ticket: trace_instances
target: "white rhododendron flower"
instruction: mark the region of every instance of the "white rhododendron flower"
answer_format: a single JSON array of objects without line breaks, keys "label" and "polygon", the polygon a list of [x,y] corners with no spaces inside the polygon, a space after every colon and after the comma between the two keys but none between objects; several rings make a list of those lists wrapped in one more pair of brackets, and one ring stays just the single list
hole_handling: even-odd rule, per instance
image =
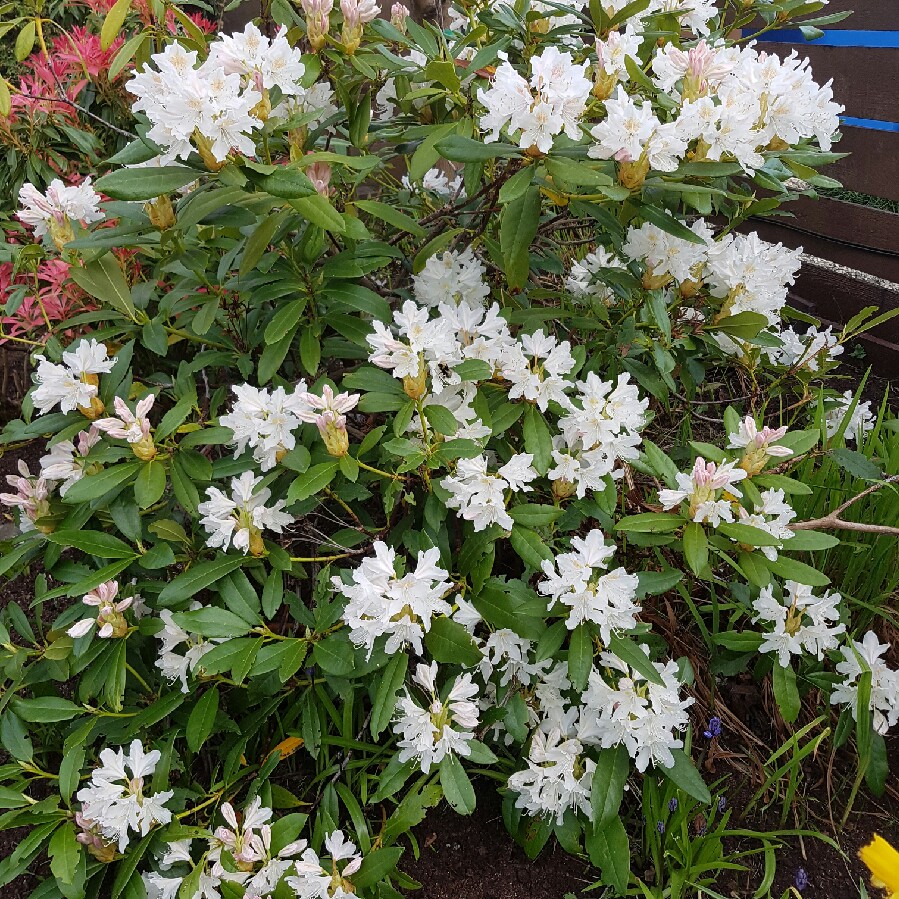
[{"label": "white rhododendron flower", "polygon": [[127,635],[128,626],[122,613],[131,606],[134,600],[131,596],[115,601],[120,589],[117,581],[113,580],[101,584],[83,597],[82,602],[88,606],[97,608],[97,617],[83,619],[68,629],[67,633],[74,638],[83,637],[97,624],[97,636],[106,639],[114,637],[121,638]]},{"label": "white rhododendron flower", "polygon": [[26,225],[34,229],[35,237],[40,238],[48,234],[60,234],[72,239],[71,223],[76,221],[86,225],[103,219],[104,215],[99,208],[100,197],[92,187],[91,177],[87,177],[79,185],[66,185],[59,179],[52,180],[45,193],[41,193],[33,184],[27,182],[20,188],[18,196],[20,207],[17,217]]},{"label": "white rhododendron flower", "polygon": [[65,496],[70,487],[84,476],[89,466],[86,459],[91,449],[101,441],[101,434],[93,424],[88,431],[81,431],[74,440],[59,441],[52,446],[49,453],[40,458],[41,475],[48,481],[60,482],[59,491],[61,496]]},{"label": "white rhododendron flower", "polygon": [[652,662],[662,683],[648,680],[612,653],[602,652],[599,663],[607,670],[605,674],[594,668],[590,673],[588,686],[582,697],[583,702],[577,736],[585,744],[595,744],[605,748],[624,744],[638,771],[645,771],[649,764],[671,767],[675,762],[670,750],[683,747],[683,740],[676,735],[689,724],[686,709],[695,701],[691,696],[681,700],[676,664],[672,661],[663,664]]},{"label": "white rhododendron flower", "polygon": [[615,546],[606,546],[603,532],[594,528],[584,538],[574,537],[571,542],[573,552],[563,553],[543,562],[542,569],[546,579],[537,584],[539,592],[549,597],[548,610],[552,609],[557,602],[570,608],[566,622],[570,631],[586,620],[597,624],[602,642],[608,644],[613,631],[627,631],[635,627],[640,608],[634,601],[639,579],[621,567],[608,571],[608,564],[615,551]]},{"label": "white rhododendron flower", "polygon": [[54,483],[44,476],[43,472],[33,475],[25,461],[20,459],[17,464],[18,475],[6,475],[6,482],[15,489],[15,493],[0,493],[0,503],[11,508],[17,508],[19,512],[19,529],[24,532],[36,530],[36,522],[50,514],[49,502]]},{"label": "white rhododendron flower", "polygon": [[[174,621],[172,612],[168,609],[163,609],[158,613],[165,627],[155,635],[161,643],[155,664],[165,678],[171,682],[180,681],[182,693],[188,693],[188,674],[194,672],[200,666],[201,658],[222,640],[208,640],[198,635],[188,633]],[[201,603],[195,602],[190,605],[190,611],[202,608]]]},{"label": "white rhododendron flower", "polygon": [[323,863],[322,858],[310,848],[305,849],[300,858],[294,863],[295,876],[288,876],[285,881],[294,891],[297,899],[352,899],[355,893],[355,888],[351,880],[352,876],[358,872],[362,864],[362,856],[354,843],[346,839],[341,829],[328,834],[325,838],[325,852],[330,858],[330,864]]},{"label": "white rhododendron flower", "polygon": [[289,394],[280,386],[271,391],[246,384],[231,386],[235,397],[231,412],[219,417],[219,424],[233,431],[236,459],[249,447],[253,450],[253,457],[264,472],[272,469],[287,453],[295,448],[296,442],[293,432],[302,426],[301,414],[309,408],[303,397],[306,391],[306,383],[300,380],[295,391]]},{"label": "white rhododendron flower", "polygon": [[871,686],[869,707],[873,713],[873,726],[877,733],[884,734],[899,722],[899,671],[891,669],[882,658],[890,648],[889,643],[881,644],[873,631],[867,631],[861,641],[850,641],[849,645],[841,647],[842,659],[836,666],[837,672],[845,678],[835,686],[831,694],[831,703],[845,705],[850,708],[854,719],[858,721],[858,681],[864,671],[871,671]]},{"label": "white rhododendron flower", "polygon": [[[785,500],[785,492],[780,489],[771,489],[760,492],[761,504],[754,504],[752,513],[740,506],[739,513],[739,522],[764,531],[782,542],[793,538],[794,532],[788,525],[796,516],[796,512]],[[778,549],[773,546],[763,546],[758,548],[771,562],[778,558]]]},{"label": "white rhododendron flower", "polygon": [[436,683],[438,672],[437,662],[432,662],[429,666],[419,662],[412,679],[425,693],[426,707],[419,706],[407,693],[399,699],[393,728],[398,740],[400,762],[417,759],[423,773],[427,774],[433,766],[438,765],[448,755],[468,756],[471,751],[469,744],[479,721],[479,708],[472,700],[478,695],[478,688],[468,673],[461,674],[454,680],[444,700],[440,698]]},{"label": "white rhododendron flower", "polygon": [[790,368],[804,368],[812,372],[817,372],[824,366],[832,362],[845,351],[831,325],[822,331],[812,324],[805,334],[800,335],[792,327],[783,329],[777,332],[777,336],[782,342],[781,346],[764,347],[764,351],[772,363]]},{"label": "white rhododendron flower", "polygon": [[508,788],[517,794],[515,805],[533,816],[551,816],[561,826],[566,810],[580,812],[592,821],[593,814],[590,801],[593,773],[596,766],[592,759],[583,757],[584,746],[577,738],[564,739],[557,728],[546,735],[538,730],[533,733],[526,769],[513,773],[508,780]]},{"label": "white rhododendron flower", "polygon": [[525,399],[534,403],[542,412],[546,411],[550,402],[554,402],[566,408],[572,405],[564,393],[573,387],[572,382],[563,378],[575,367],[575,361],[571,354],[571,344],[567,341],[560,342],[554,337],[540,329],[532,334],[521,334],[517,343],[509,347],[507,352],[502,358],[501,368],[503,377],[512,383],[509,393],[509,399]]},{"label": "white rhododendron flower", "polygon": [[505,491],[510,490],[514,493],[531,490],[528,484],[538,476],[531,466],[533,455],[526,453],[513,455],[508,462],[493,473],[488,472],[488,459],[483,455],[470,459],[459,459],[455,476],[447,476],[439,484],[452,495],[446,502],[448,508],[459,509],[463,518],[473,522],[475,531],[480,531],[496,523],[505,530],[511,530],[514,523],[506,510]]},{"label": "white rhododendron flower", "polygon": [[381,541],[375,541],[373,547],[375,555],[365,559],[352,573],[352,584],[346,584],[336,575],[331,581],[334,589],[349,599],[342,616],[350,628],[350,638],[355,645],[366,647],[369,657],[376,642],[381,636],[386,636],[385,651],[391,655],[410,645],[420,656],[424,651],[421,639],[430,629],[434,615],[450,615],[453,609],[443,597],[453,588],[447,572],[438,565],[440,554],[438,547],[419,552],[415,569],[400,577],[396,573],[396,551]]},{"label": "white rhododendron flower", "polygon": [[100,402],[97,398],[99,382],[98,375],[112,371],[115,360],[108,358],[106,346],[93,339],[83,339],[63,353],[62,364],[55,364],[43,358],[39,359],[35,379],[36,386],[30,396],[39,414],[47,413],[57,404],[64,413],[79,409],[91,411]]},{"label": "white rhododendron flower", "polygon": [[279,534],[294,521],[293,516],[282,511],[287,501],[280,499],[272,506],[265,506],[271,496],[271,491],[268,487],[255,491],[264,478],[254,476],[252,472],[245,472],[238,478],[232,478],[230,497],[214,486],[206,490],[209,500],[198,505],[198,512],[202,517],[200,522],[207,531],[207,545],[225,550],[231,545],[238,550],[258,555],[265,551],[261,532],[267,529]]},{"label": "white rhododendron flower", "polygon": [[808,653],[821,660],[825,651],[837,648],[839,636],[846,631],[845,625],[839,622],[841,595],[827,590],[820,598],[813,595],[811,587],[788,580],[784,586],[784,602],[778,601],[771,586],[763,587],[758,598],[753,602],[754,620],[762,622],[766,627],[764,639],[759,651],[777,653],[779,664],[783,667],[789,666],[793,655]]},{"label": "white rhododendron flower", "polygon": [[472,307],[482,306],[489,295],[490,289],[484,278],[485,268],[483,264],[474,254],[472,249],[469,245],[462,252],[450,251],[429,257],[421,271],[412,280],[415,297],[419,304],[428,307],[435,307],[442,303],[451,304],[465,303]]},{"label": "white rhododendron flower", "polygon": [[[855,406],[844,430],[843,438],[848,442],[859,442],[868,432],[872,430],[876,421],[876,415],[872,412],[870,401],[859,401]],[[842,396],[831,400],[829,408],[825,411],[825,425],[828,438],[834,437],[842,425],[855,399],[855,394],[850,390],[846,390]]]},{"label": "white rhododendron flower", "polygon": [[697,457],[690,475],[678,472],[676,478],[678,489],[663,489],[659,491],[659,500],[666,511],[678,506],[685,500],[689,501],[688,514],[693,522],[708,523],[716,528],[722,521],[734,522],[733,501],[720,495],[725,491],[729,496],[738,499],[743,495],[734,485],[747,476],[747,472],[741,468],[736,468],[736,462],[721,463],[707,462],[701,457]]},{"label": "white rhododendron flower", "polygon": [[94,769],[87,785],[79,790],[76,796],[82,804],[82,815],[96,824],[108,840],[117,843],[119,852],[124,852],[130,841],[132,831],[144,838],[156,824],[169,824],[173,815],[164,805],[174,794],[170,790],[148,795],[144,793],[145,779],[152,775],[162,755],[156,750],[146,753],[140,740],[133,740],[127,754],[120,747],[117,752],[107,748],[100,752],[101,767]]},{"label": "white rhododendron flower", "polygon": [[547,153],[552,147],[554,137],[563,132],[574,141],[580,137],[580,122],[593,86],[587,75],[590,62],[575,64],[571,54],[551,46],[545,48],[540,55],[532,57],[530,82],[524,79],[506,60],[497,67],[490,89],[478,89],[477,100],[488,110],[479,123],[482,130],[489,132],[483,140],[488,143],[498,140],[502,129],[506,128],[510,136],[518,134],[518,145],[524,149],[534,148],[541,153]]},{"label": "white rhododendron flower", "polygon": [[302,93],[299,83],[305,70],[299,50],[290,46],[286,37],[287,28],[283,24],[273,39],[264,36],[256,25],[251,22],[245,26],[244,31],[228,35],[221,34],[211,45],[208,58],[203,67],[213,69],[218,65],[228,74],[240,74],[260,92],[277,87],[285,97]]}]

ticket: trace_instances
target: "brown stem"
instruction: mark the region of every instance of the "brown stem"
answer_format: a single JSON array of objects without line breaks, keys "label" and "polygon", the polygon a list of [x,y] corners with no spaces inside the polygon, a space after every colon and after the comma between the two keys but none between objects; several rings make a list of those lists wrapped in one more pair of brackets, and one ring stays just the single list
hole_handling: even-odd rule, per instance
[{"label": "brown stem", "polygon": [[861,522],[847,521],[841,518],[841,513],[863,498],[879,490],[888,484],[899,482],[899,475],[893,475],[881,482],[871,486],[841,505],[825,516],[816,519],[793,523],[787,526],[792,530],[844,529],[859,532],[899,536],[899,528],[885,525],[870,524]]}]

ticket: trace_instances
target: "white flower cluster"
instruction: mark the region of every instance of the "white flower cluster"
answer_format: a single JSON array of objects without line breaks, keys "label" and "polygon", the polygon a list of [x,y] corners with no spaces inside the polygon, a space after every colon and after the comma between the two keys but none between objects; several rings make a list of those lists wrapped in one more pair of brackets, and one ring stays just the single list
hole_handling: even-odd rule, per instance
[{"label": "white flower cluster", "polygon": [[574,537],[571,542],[573,552],[560,554],[552,561],[544,561],[542,568],[546,578],[538,584],[539,593],[550,597],[548,611],[558,603],[570,608],[566,622],[568,629],[572,630],[586,620],[597,624],[602,642],[608,644],[613,631],[627,631],[635,627],[640,608],[634,601],[639,579],[621,567],[606,572],[609,561],[616,551],[614,545],[607,547],[602,530],[593,529],[584,538]]},{"label": "white flower cluster", "polygon": [[49,501],[54,485],[43,473],[33,475],[25,461],[20,459],[17,464],[18,475],[6,475],[7,484],[15,489],[16,493],[0,492],[0,503],[8,507],[18,509],[19,515],[19,526],[21,533],[41,528],[35,523],[50,514]]},{"label": "white flower cluster", "polygon": [[771,363],[789,368],[803,368],[815,373],[844,352],[844,348],[838,341],[830,326],[821,332],[813,325],[801,336],[791,327],[782,329],[777,335],[782,342],[781,346],[765,347],[765,352]]},{"label": "white flower cluster", "polygon": [[899,722],[899,671],[891,669],[882,658],[890,648],[890,644],[881,644],[874,632],[868,631],[861,641],[851,641],[850,645],[840,648],[844,659],[835,667],[844,678],[843,682],[835,686],[831,694],[831,703],[849,706],[854,719],[858,718],[859,679],[864,671],[871,671],[871,686],[869,707],[873,712],[873,726],[877,733],[884,734]]},{"label": "white flower cluster", "polygon": [[89,633],[96,624],[98,626],[97,635],[104,639],[125,637],[128,627],[122,613],[134,604],[135,596],[128,596],[116,602],[120,587],[117,581],[112,580],[101,584],[82,598],[83,605],[97,608],[97,618],[84,618],[67,630],[68,635],[74,638],[82,637]]},{"label": "white flower cluster", "polygon": [[420,273],[413,276],[413,287],[418,303],[429,308],[440,307],[441,303],[453,308],[463,302],[473,309],[485,305],[490,290],[485,280],[485,268],[470,246],[461,251],[446,251],[440,255],[431,256]]},{"label": "white flower cluster", "polygon": [[386,636],[385,651],[391,655],[410,645],[419,656],[423,653],[422,639],[431,627],[432,618],[436,615],[451,615],[452,608],[444,597],[453,587],[446,571],[438,565],[440,550],[435,548],[419,552],[415,569],[400,577],[396,573],[396,551],[381,541],[376,541],[373,546],[375,556],[366,558],[352,573],[352,584],[345,584],[337,575],[332,578],[333,588],[349,599],[342,616],[350,628],[350,638],[355,645],[366,647],[369,657],[378,638]]},{"label": "white flower cluster", "polygon": [[89,465],[86,460],[91,449],[101,441],[101,434],[94,424],[89,430],[79,432],[73,440],[59,441],[52,446],[49,453],[40,459],[41,475],[48,480],[61,482],[59,490],[61,496],[65,496],[69,488],[84,476]]},{"label": "white flower cluster", "polygon": [[425,775],[448,755],[468,756],[472,750],[469,744],[479,720],[479,706],[471,700],[479,693],[470,673],[460,674],[453,682],[444,699],[440,698],[437,686],[438,668],[436,661],[428,665],[418,664],[412,679],[424,691],[426,704],[423,708],[413,700],[407,691],[397,702],[397,715],[393,724],[394,733],[398,736],[399,756],[401,762],[416,759]]},{"label": "white flower cluster", "polygon": [[[230,802],[223,803],[220,810],[227,826],[218,826],[206,844],[197,891],[189,899],[213,899],[222,895],[220,888],[224,882],[241,888],[245,897],[269,896],[288,872],[304,864],[308,850],[306,840],[293,841],[272,853],[272,809],[263,806],[258,796],[238,815]],[[147,872],[142,875],[149,899],[176,899],[185,881],[174,869],[181,865],[195,866],[191,854],[192,838],[169,842],[159,864],[161,872]]]},{"label": "white flower cluster", "polygon": [[326,867],[319,856],[310,848],[305,849],[300,860],[295,863],[296,876],[287,877],[286,882],[295,892],[297,899],[352,899],[357,890],[349,879],[360,870],[363,859],[354,843],[346,839],[342,831],[338,830],[325,836],[325,848],[332,863]]},{"label": "white flower cluster", "polygon": [[580,499],[590,490],[602,490],[606,476],[620,477],[623,472],[615,467],[619,460],[632,460],[638,457],[637,448],[641,442],[640,431],[644,425],[649,402],[647,398],[641,399],[636,385],[630,382],[629,374],[620,375],[615,383],[603,380],[591,371],[584,381],[577,382],[578,393],[569,404],[571,410],[558,421],[562,434],[554,439],[552,457],[556,465],[547,474],[554,483],[554,492],[559,496],[570,495],[573,491]]},{"label": "white flower cluster", "polygon": [[545,735],[539,730],[533,733],[527,761],[528,768],[513,773],[508,779],[508,788],[517,793],[515,806],[534,816],[552,814],[561,826],[566,810],[580,812],[592,820],[591,794],[592,780],[596,765],[592,759],[583,757],[584,746],[577,738],[563,738],[560,730],[556,729]]},{"label": "white flower cluster", "polygon": [[82,816],[97,825],[107,841],[117,843],[119,852],[124,852],[130,840],[129,832],[134,831],[145,837],[154,825],[170,823],[172,815],[164,805],[173,795],[173,791],[164,791],[149,795],[144,794],[145,778],[153,773],[162,755],[157,749],[145,754],[141,741],[134,739],[127,754],[121,748],[116,752],[107,748],[100,752],[101,766],[93,771],[89,783],[78,791],[77,798],[82,804]]},{"label": "white flower cluster", "polygon": [[602,279],[601,269],[625,269],[625,262],[602,246],[598,246],[596,250],[590,252],[582,260],[573,262],[564,286],[575,299],[582,299],[594,298],[604,305],[611,306],[615,301],[615,294]]},{"label": "white flower cluster", "polygon": [[696,459],[690,475],[678,472],[676,476],[677,488],[659,490],[659,500],[666,511],[679,506],[685,500],[689,501],[688,513],[691,521],[710,524],[717,528],[722,521],[734,522],[733,502],[721,495],[726,492],[729,496],[740,498],[743,494],[734,486],[748,475],[744,469],[736,467],[736,461],[719,464],[707,462],[701,456]]},{"label": "white flower cluster", "polygon": [[784,603],[775,597],[771,586],[762,588],[759,597],[753,602],[754,620],[764,622],[767,628],[763,635],[764,639],[759,651],[765,653],[772,652],[777,653],[781,667],[789,667],[792,655],[800,655],[806,652],[821,660],[825,651],[837,648],[839,644],[837,637],[846,631],[845,625],[839,622],[841,595],[827,591],[820,598],[814,595],[811,587],[788,580],[784,586]]},{"label": "white flower cluster", "polygon": [[[192,635],[174,622],[171,610],[163,609],[158,613],[165,627],[155,635],[161,642],[155,665],[169,682],[181,681],[181,692],[188,693],[188,674],[196,671],[202,658],[221,640],[207,640],[197,635]],[[190,611],[202,608],[201,603],[195,602],[190,605]]]},{"label": "white flower cluster", "polygon": [[62,412],[67,413],[76,409],[89,410],[96,404],[99,384],[98,375],[110,372],[116,360],[107,358],[107,347],[93,339],[81,339],[77,345],[71,346],[62,355],[62,364],[56,364],[44,359],[39,360],[35,378],[36,387],[31,394],[32,402],[41,415],[59,405]]},{"label": "white flower cluster", "polygon": [[675,762],[670,750],[682,747],[684,742],[675,734],[687,726],[689,720],[686,710],[695,700],[691,697],[681,699],[676,665],[672,660],[664,664],[652,662],[662,683],[648,680],[611,652],[603,652],[600,656],[601,665],[606,668],[605,676],[596,669],[591,671],[587,689],[584,693],[578,735],[582,742],[608,748],[623,744],[640,772],[645,771],[650,762],[663,767],[671,767]]},{"label": "white flower cluster", "polygon": [[66,185],[59,179],[52,180],[45,193],[41,193],[33,184],[27,182],[20,188],[18,197],[21,208],[17,214],[18,218],[26,225],[33,228],[35,237],[40,238],[57,229],[69,227],[71,223],[77,221],[83,224],[89,224],[100,220],[104,217],[99,208],[100,197],[92,187],[91,177],[87,177],[79,185]]},{"label": "white flower cluster", "polygon": [[590,130],[596,143],[590,148],[590,155],[643,167],[642,176],[650,168],[660,171],[675,171],[692,147],[692,161],[734,159],[749,173],[765,164],[762,149],[795,145],[805,138],[816,138],[820,147],[829,151],[842,107],[834,102],[830,83],[822,87],[813,80],[807,59],[800,60],[794,52],[785,59],[747,47],[710,46],[703,40],[685,52],[670,42],[657,51],[652,63],[655,85],[680,104],[675,116],[663,123],[648,100],[638,104],[621,84],[605,103],[606,118]]},{"label": "white flower cluster", "polygon": [[296,443],[293,432],[303,424],[302,414],[310,410],[305,398],[306,384],[301,381],[292,393],[288,393],[280,386],[271,391],[246,384],[231,386],[236,398],[230,413],[220,416],[219,424],[234,431],[235,460],[249,447],[253,450],[253,457],[263,472],[272,469],[285,454],[295,448]]},{"label": "white flower cluster", "polygon": [[198,149],[205,160],[221,164],[233,150],[251,156],[255,154],[254,131],[261,128],[270,110],[266,92],[276,87],[284,97],[301,97],[304,91],[299,82],[305,71],[300,52],[288,44],[285,27],[270,41],[250,22],[243,32],[229,36],[221,35],[210,47],[208,58],[198,65],[197,52],[185,50],[177,41],[167,45],[163,52],[150,56],[155,68],[147,67],[128,82],[127,89],[137,98],[132,108],[146,114],[152,126],[147,136],[162,148],[164,159],[187,158],[194,149]]},{"label": "white flower cluster", "polygon": [[470,459],[459,459],[455,474],[440,480],[440,486],[451,494],[446,503],[447,508],[458,509],[464,519],[472,521],[475,531],[481,531],[495,523],[505,530],[511,530],[514,522],[506,510],[505,492],[509,490],[515,493],[530,490],[529,483],[537,477],[537,473],[532,467],[533,456],[527,452],[514,455],[494,473],[488,472],[488,458],[483,455]]},{"label": "white flower cluster", "polygon": [[282,511],[286,500],[280,499],[271,506],[265,505],[271,496],[271,490],[267,487],[256,492],[257,487],[264,479],[248,471],[231,480],[231,497],[215,487],[207,488],[208,501],[198,504],[198,513],[203,516],[200,522],[207,531],[207,545],[227,550],[230,545],[241,552],[259,555],[264,551],[261,532],[266,528],[279,534],[294,521],[293,516]]},{"label": "white flower cluster", "polygon": [[[419,183],[413,182],[407,174],[402,177],[402,185],[411,192],[423,191],[433,193],[443,199],[453,198],[464,199],[466,195],[463,186],[463,179],[461,173],[451,180],[446,173],[436,168],[432,168],[425,172]],[[470,247],[466,251],[470,253]]]},{"label": "white flower cluster", "polygon": [[[740,523],[754,527],[767,533],[782,542],[793,538],[794,533],[788,525],[796,516],[796,512],[786,500],[784,491],[780,489],[771,489],[760,492],[761,504],[755,504],[752,513],[741,506],[738,511]],[[778,558],[778,548],[773,546],[761,546],[760,550],[769,560],[774,561]]]},{"label": "white flower cluster", "polygon": [[547,153],[552,147],[554,137],[563,132],[574,141],[580,137],[580,123],[593,86],[587,75],[590,63],[575,64],[571,54],[551,46],[530,60],[531,76],[528,82],[506,59],[498,66],[489,90],[479,89],[476,98],[488,111],[480,120],[480,128],[488,133],[484,139],[486,143],[497,141],[503,128],[512,136],[518,134],[518,145],[524,149],[534,148],[541,153]]},{"label": "white flower cluster", "polygon": [[[843,436],[846,441],[860,442],[864,435],[873,429],[877,418],[871,409],[870,401],[858,401],[846,425]],[[855,398],[853,391],[847,390],[843,395],[833,400],[825,412],[825,427],[828,438],[834,437],[842,425]]]}]

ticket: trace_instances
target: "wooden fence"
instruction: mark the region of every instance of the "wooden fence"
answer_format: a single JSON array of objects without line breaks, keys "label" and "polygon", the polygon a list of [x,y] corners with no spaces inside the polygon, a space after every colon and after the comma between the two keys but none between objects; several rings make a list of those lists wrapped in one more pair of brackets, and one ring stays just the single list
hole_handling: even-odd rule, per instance
[{"label": "wooden fence", "polygon": [[[846,189],[899,203],[899,0],[832,0],[822,15],[852,9],[855,13],[839,23],[825,26],[825,37],[808,43],[797,28],[768,32],[759,38],[758,48],[784,56],[795,48],[800,56],[808,56],[818,83],[833,79],[834,98],[847,108],[842,119],[842,138],[833,150],[852,154],[821,171],[841,181]],[[766,239],[802,248],[812,257],[804,265],[791,296],[791,304],[829,322],[842,323],[866,306],[878,306],[882,311],[899,307],[899,213],[823,197],[816,200],[803,198],[787,207],[795,218],[760,219],[752,225]],[[899,316],[864,337],[869,359],[883,375],[899,375]]]}]

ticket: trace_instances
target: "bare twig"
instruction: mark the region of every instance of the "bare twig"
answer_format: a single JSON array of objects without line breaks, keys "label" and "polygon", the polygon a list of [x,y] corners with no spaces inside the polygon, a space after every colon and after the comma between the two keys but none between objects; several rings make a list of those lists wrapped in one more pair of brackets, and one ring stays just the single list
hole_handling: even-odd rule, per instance
[{"label": "bare twig", "polygon": [[875,534],[899,536],[899,527],[843,520],[840,516],[844,511],[860,500],[885,486],[899,481],[899,475],[894,475],[881,482],[871,486],[835,509],[827,515],[820,518],[794,523],[787,526],[794,530],[842,529]]}]

